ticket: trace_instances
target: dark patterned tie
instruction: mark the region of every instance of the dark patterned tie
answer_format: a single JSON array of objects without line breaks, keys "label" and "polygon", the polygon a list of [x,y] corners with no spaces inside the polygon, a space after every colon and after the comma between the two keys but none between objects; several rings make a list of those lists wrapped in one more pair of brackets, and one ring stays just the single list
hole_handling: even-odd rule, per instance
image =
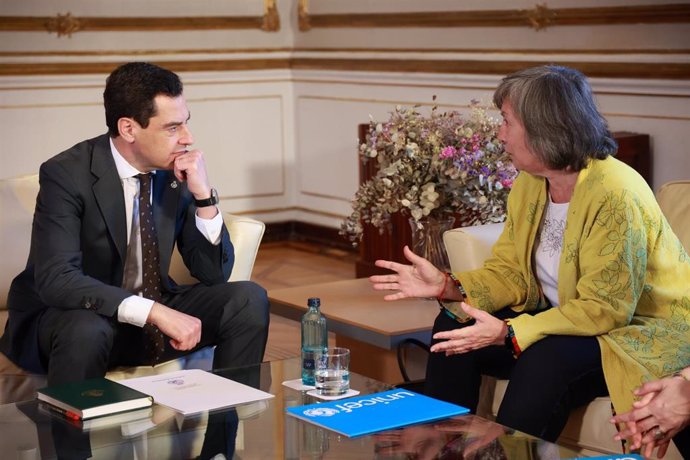
[{"label": "dark patterned tie", "polygon": [[[143,297],[159,302],[161,298],[161,281],[159,263],[159,252],[152,208],[150,203],[151,191],[151,174],[141,174],[137,176],[140,182],[139,201],[139,216],[142,251],[142,289]],[[145,358],[149,364],[155,365],[160,359],[165,347],[165,339],[161,331],[155,325],[147,324],[143,328],[146,339],[144,344]]]}]

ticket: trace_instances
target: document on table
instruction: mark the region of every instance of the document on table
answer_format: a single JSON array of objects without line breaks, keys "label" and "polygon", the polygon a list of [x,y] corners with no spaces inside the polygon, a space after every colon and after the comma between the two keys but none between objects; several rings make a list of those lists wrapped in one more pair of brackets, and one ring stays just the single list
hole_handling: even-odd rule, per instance
[{"label": "document on table", "polygon": [[119,383],[149,395],[153,396],[155,402],[168,407],[185,415],[195,414],[200,412],[231,407],[262,400],[273,398],[274,395],[202,370],[190,369],[143,377],[121,380]]}]

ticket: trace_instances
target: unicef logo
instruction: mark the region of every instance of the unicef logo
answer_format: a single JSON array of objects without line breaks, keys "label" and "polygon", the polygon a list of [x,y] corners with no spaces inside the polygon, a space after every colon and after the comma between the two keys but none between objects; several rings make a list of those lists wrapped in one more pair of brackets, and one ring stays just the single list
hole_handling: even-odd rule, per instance
[{"label": "unicef logo", "polygon": [[310,417],[317,417],[322,416],[327,417],[332,416],[338,413],[339,411],[335,409],[331,408],[315,408],[309,409],[304,411],[304,414]]}]

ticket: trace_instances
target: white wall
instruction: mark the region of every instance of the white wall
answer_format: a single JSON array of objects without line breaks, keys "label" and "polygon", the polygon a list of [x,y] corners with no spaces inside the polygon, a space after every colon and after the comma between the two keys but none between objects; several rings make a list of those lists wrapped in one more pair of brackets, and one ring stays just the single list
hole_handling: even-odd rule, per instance
[{"label": "white wall", "polygon": [[[221,194],[223,210],[248,214],[269,222],[297,220],[336,228],[349,212],[349,203],[358,185],[357,126],[372,117],[382,121],[397,103],[430,105],[434,94],[441,105],[462,110],[473,97],[489,101],[500,75],[382,71],[362,71],[354,65],[340,70],[311,70],[294,68],[181,72],[191,113],[196,145],[206,153],[212,179]],[[398,58],[411,61],[415,59],[513,61],[528,60],[608,62],[635,62],[644,67],[690,61],[690,29],[687,24],[601,27],[562,27],[538,32],[528,28],[383,29],[325,28],[297,32],[296,0],[278,1],[282,29],[277,34],[254,30],[167,32],[82,32],[68,38],[42,32],[0,32],[0,74],[3,65],[27,63],[83,64],[132,60],[208,60],[277,59],[298,57],[371,60]],[[2,137],[0,178],[35,172],[42,161],[83,139],[105,132],[101,95],[107,72],[82,75],[0,75],[0,132]],[[600,107],[613,129],[651,134],[653,155],[653,183],[655,188],[670,180],[690,178],[690,149],[686,140],[690,127],[690,79],[649,79],[591,78]],[[245,0],[238,2],[210,2],[196,15],[261,15],[261,2]],[[22,2],[2,2],[0,15],[55,15],[52,2],[29,0]],[[108,2],[108,14],[121,15],[135,7],[149,9],[129,14],[163,14],[146,2]],[[61,3],[60,12],[71,10],[73,14],[96,15],[91,1]],[[343,2],[310,2],[313,15],[344,10]],[[390,11],[391,1],[372,6],[367,2],[352,2],[350,12],[378,7],[377,11]],[[430,10],[450,9],[455,2],[436,0],[424,5]],[[627,51],[614,52],[604,49],[622,46],[620,36],[634,37]],[[401,2],[401,8],[414,11],[415,2]],[[183,4],[170,0],[154,2],[157,6]],[[482,10],[483,1],[463,6]],[[371,45],[392,50],[368,51]],[[522,6],[504,2],[505,8],[530,7]],[[489,52],[473,49],[484,46],[495,51]],[[438,48],[437,52],[424,52],[424,47]],[[535,52],[524,52],[524,47],[535,47]],[[540,47],[554,50],[548,55]],[[551,3],[568,6],[564,1]]]}]

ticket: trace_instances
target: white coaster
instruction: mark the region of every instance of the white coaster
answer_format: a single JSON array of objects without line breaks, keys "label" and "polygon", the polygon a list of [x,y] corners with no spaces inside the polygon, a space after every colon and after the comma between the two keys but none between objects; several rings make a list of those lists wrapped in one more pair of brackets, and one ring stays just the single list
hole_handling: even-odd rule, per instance
[{"label": "white coaster", "polygon": [[299,391],[314,390],[316,386],[310,385],[304,385],[302,382],[301,378],[299,379],[290,380],[282,382],[282,385]]},{"label": "white coaster", "polygon": [[361,391],[350,389],[342,395],[332,396],[322,395],[318,393],[316,389],[309,391],[306,394],[324,400],[335,400],[342,399],[358,395]]}]

